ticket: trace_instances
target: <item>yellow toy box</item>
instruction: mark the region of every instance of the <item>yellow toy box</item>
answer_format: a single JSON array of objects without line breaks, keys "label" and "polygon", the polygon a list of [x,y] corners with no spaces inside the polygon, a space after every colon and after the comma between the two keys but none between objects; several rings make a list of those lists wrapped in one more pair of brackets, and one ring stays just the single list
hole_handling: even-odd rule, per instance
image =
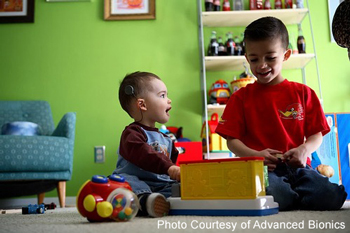
[{"label": "yellow toy box", "polygon": [[181,199],[186,200],[223,199],[254,199],[260,196],[265,196],[264,171],[263,157],[247,157],[245,158],[239,158],[197,161],[185,162],[180,162],[181,172]]}]

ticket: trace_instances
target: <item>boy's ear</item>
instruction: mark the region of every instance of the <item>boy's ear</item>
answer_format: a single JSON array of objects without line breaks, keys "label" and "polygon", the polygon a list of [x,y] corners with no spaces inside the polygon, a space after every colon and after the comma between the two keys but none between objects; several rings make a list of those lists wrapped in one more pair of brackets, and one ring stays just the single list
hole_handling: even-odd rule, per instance
[{"label": "boy's ear", "polygon": [[287,61],[291,55],[292,54],[292,50],[290,49],[288,49],[284,54],[284,60],[282,61]]},{"label": "boy's ear", "polygon": [[138,100],[137,98],[137,104],[138,108],[145,111],[146,110],[147,110],[146,104],[144,99],[139,98]]}]

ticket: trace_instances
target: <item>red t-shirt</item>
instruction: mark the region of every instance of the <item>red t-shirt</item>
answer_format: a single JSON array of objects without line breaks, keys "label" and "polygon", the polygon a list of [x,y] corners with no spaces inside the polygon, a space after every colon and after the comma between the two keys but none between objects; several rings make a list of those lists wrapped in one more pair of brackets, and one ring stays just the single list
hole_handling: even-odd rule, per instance
[{"label": "red t-shirt", "polygon": [[236,92],[232,95],[225,109],[216,131],[220,135],[225,138],[228,136],[241,140],[247,147],[260,151],[268,148],[282,151],[283,153],[304,143],[305,138],[320,132],[324,135],[330,131],[323,111],[318,98],[312,89],[303,84],[285,80],[281,83],[276,85],[270,86],[263,85],[258,83],[250,84]]}]

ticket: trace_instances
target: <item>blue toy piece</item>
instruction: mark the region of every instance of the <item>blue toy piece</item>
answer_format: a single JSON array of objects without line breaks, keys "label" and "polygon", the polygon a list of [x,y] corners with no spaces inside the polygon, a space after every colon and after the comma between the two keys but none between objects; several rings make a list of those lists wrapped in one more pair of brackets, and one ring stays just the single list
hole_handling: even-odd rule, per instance
[{"label": "blue toy piece", "polygon": [[38,204],[31,205],[31,204],[26,207],[22,207],[22,214],[44,214],[45,212],[45,206],[44,204],[36,205]]}]

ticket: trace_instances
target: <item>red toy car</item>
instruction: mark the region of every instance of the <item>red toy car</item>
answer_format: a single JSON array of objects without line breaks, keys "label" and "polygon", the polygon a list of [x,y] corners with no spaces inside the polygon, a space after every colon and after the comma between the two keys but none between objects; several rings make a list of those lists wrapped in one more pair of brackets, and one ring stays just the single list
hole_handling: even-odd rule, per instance
[{"label": "red toy car", "polygon": [[129,184],[125,181],[124,177],[113,174],[107,178],[108,177],[97,175],[93,176],[92,179],[87,181],[81,188],[78,193],[76,201],[77,201],[77,208],[80,214],[91,222],[112,221],[127,221],[136,216],[139,208],[139,202],[137,196],[133,193]]}]

